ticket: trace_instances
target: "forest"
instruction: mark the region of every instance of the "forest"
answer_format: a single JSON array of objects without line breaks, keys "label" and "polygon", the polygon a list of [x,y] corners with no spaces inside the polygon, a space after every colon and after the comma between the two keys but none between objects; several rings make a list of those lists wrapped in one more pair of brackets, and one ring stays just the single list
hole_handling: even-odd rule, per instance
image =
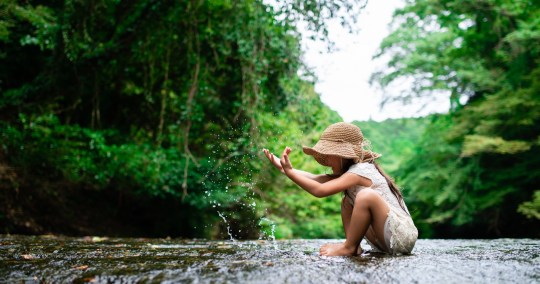
[{"label": "forest", "polygon": [[[272,6],[264,1],[194,0],[100,0],[28,1],[2,0],[0,4],[0,234],[43,234],[207,238],[211,239],[344,238],[340,213],[341,194],[322,199],[310,196],[272,168],[261,151],[265,147],[279,154],[285,146],[293,147],[293,166],[321,174],[329,171],[301,152],[301,145],[313,145],[327,126],[343,119],[321,101],[313,86],[317,79],[302,60],[301,36],[297,23],[306,22],[313,38],[329,41],[326,21],[339,18],[345,27],[354,23],[367,2],[348,0],[286,0]],[[394,12],[391,34],[384,39],[375,58],[389,58],[386,68],[372,71],[371,84],[385,91],[385,102],[417,104],[420,99],[449,96],[449,112],[423,117],[354,122],[372,142],[374,152],[382,153],[380,164],[398,183],[422,238],[461,238],[540,237],[540,1],[504,0],[461,1],[449,0],[406,0],[404,6]],[[404,80],[412,82],[412,88],[399,94],[390,91]]]}]

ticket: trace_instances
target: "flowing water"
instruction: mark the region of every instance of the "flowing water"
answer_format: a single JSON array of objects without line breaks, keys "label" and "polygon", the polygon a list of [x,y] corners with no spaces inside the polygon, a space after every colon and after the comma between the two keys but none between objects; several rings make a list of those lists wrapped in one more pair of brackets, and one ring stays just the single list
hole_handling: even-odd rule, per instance
[{"label": "flowing water", "polygon": [[59,282],[92,283],[296,283],[397,283],[540,283],[540,239],[454,240],[419,240],[411,256],[391,256],[366,252],[358,257],[322,257],[318,255],[319,246],[330,240],[296,240],[218,241],[194,240],[118,238],[103,238],[97,237],[75,238],[48,236],[0,236],[0,283],[55,283]]}]

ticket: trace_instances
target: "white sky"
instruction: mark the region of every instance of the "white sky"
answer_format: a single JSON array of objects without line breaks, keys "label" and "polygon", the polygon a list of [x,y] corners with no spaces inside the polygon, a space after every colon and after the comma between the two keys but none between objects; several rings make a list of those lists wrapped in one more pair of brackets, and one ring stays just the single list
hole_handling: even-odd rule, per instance
[{"label": "white sky", "polygon": [[425,115],[432,112],[446,112],[449,108],[448,100],[442,96],[436,101],[431,102],[421,112],[419,105],[402,105],[394,103],[381,110],[379,106],[382,98],[381,91],[369,85],[369,78],[373,71],[384,66],[384,61],[380,60],[372,61],[372,57],[376,52],[383,38],[389,34],[389,25],[391,21],[393,11],[403,5],[402,0],[388,0],[382,1],[370,0],[365,8],[358,17],[357,27],[360,31],[352,35],[337,22],[329,22],[330,39],[334,41],[337,50],[332,53],[327,53],[325,43],[312,41],[307,38],[303,40],[304,55],[303,59],[306,64],[312,68],[318,78],[315,89],[321,96],[321,100],[331,108],[339,113],[345,121],[350,122],[354,120],[361,121],[371,119],[379,121],[389,118],[409,117]]}]

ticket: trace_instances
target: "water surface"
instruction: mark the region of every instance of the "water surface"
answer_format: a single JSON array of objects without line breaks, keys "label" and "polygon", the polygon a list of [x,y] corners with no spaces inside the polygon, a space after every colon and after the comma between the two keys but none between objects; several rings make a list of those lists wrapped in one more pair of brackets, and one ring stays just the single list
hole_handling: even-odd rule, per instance
[{"label": "water surface", "polygon": [[340,242],[340,240],[214,241],[200,240],[111,238],[88,237],[76,238],[49,236],[0,236],[0,281],[7,283],[71,282],[114,283],[143,283],[147,282],[192,283],[320,283],[336,282],[347,283],[355,282],[382,283],[540,283],[540,239],[454,240],[419,240],[411,256],[390,256],[366,252],[358,257],[322,257],[318,255],[319,246],[328,242]]}]

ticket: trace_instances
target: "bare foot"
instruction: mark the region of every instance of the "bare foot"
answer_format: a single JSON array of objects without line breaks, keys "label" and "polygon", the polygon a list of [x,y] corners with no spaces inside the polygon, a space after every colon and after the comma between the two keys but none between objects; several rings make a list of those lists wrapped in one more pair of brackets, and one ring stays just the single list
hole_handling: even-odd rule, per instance
[{"label": "bare foot", "polygon": [[[336,244],[326,244],[320,247],[320,255],[327,256],[352,256],[356,255],[357,251],[357,248],[350,248],[346,247],[344,243],[340,243]],[[360,254],[361,252],[361,247],[360,249]]]}]

